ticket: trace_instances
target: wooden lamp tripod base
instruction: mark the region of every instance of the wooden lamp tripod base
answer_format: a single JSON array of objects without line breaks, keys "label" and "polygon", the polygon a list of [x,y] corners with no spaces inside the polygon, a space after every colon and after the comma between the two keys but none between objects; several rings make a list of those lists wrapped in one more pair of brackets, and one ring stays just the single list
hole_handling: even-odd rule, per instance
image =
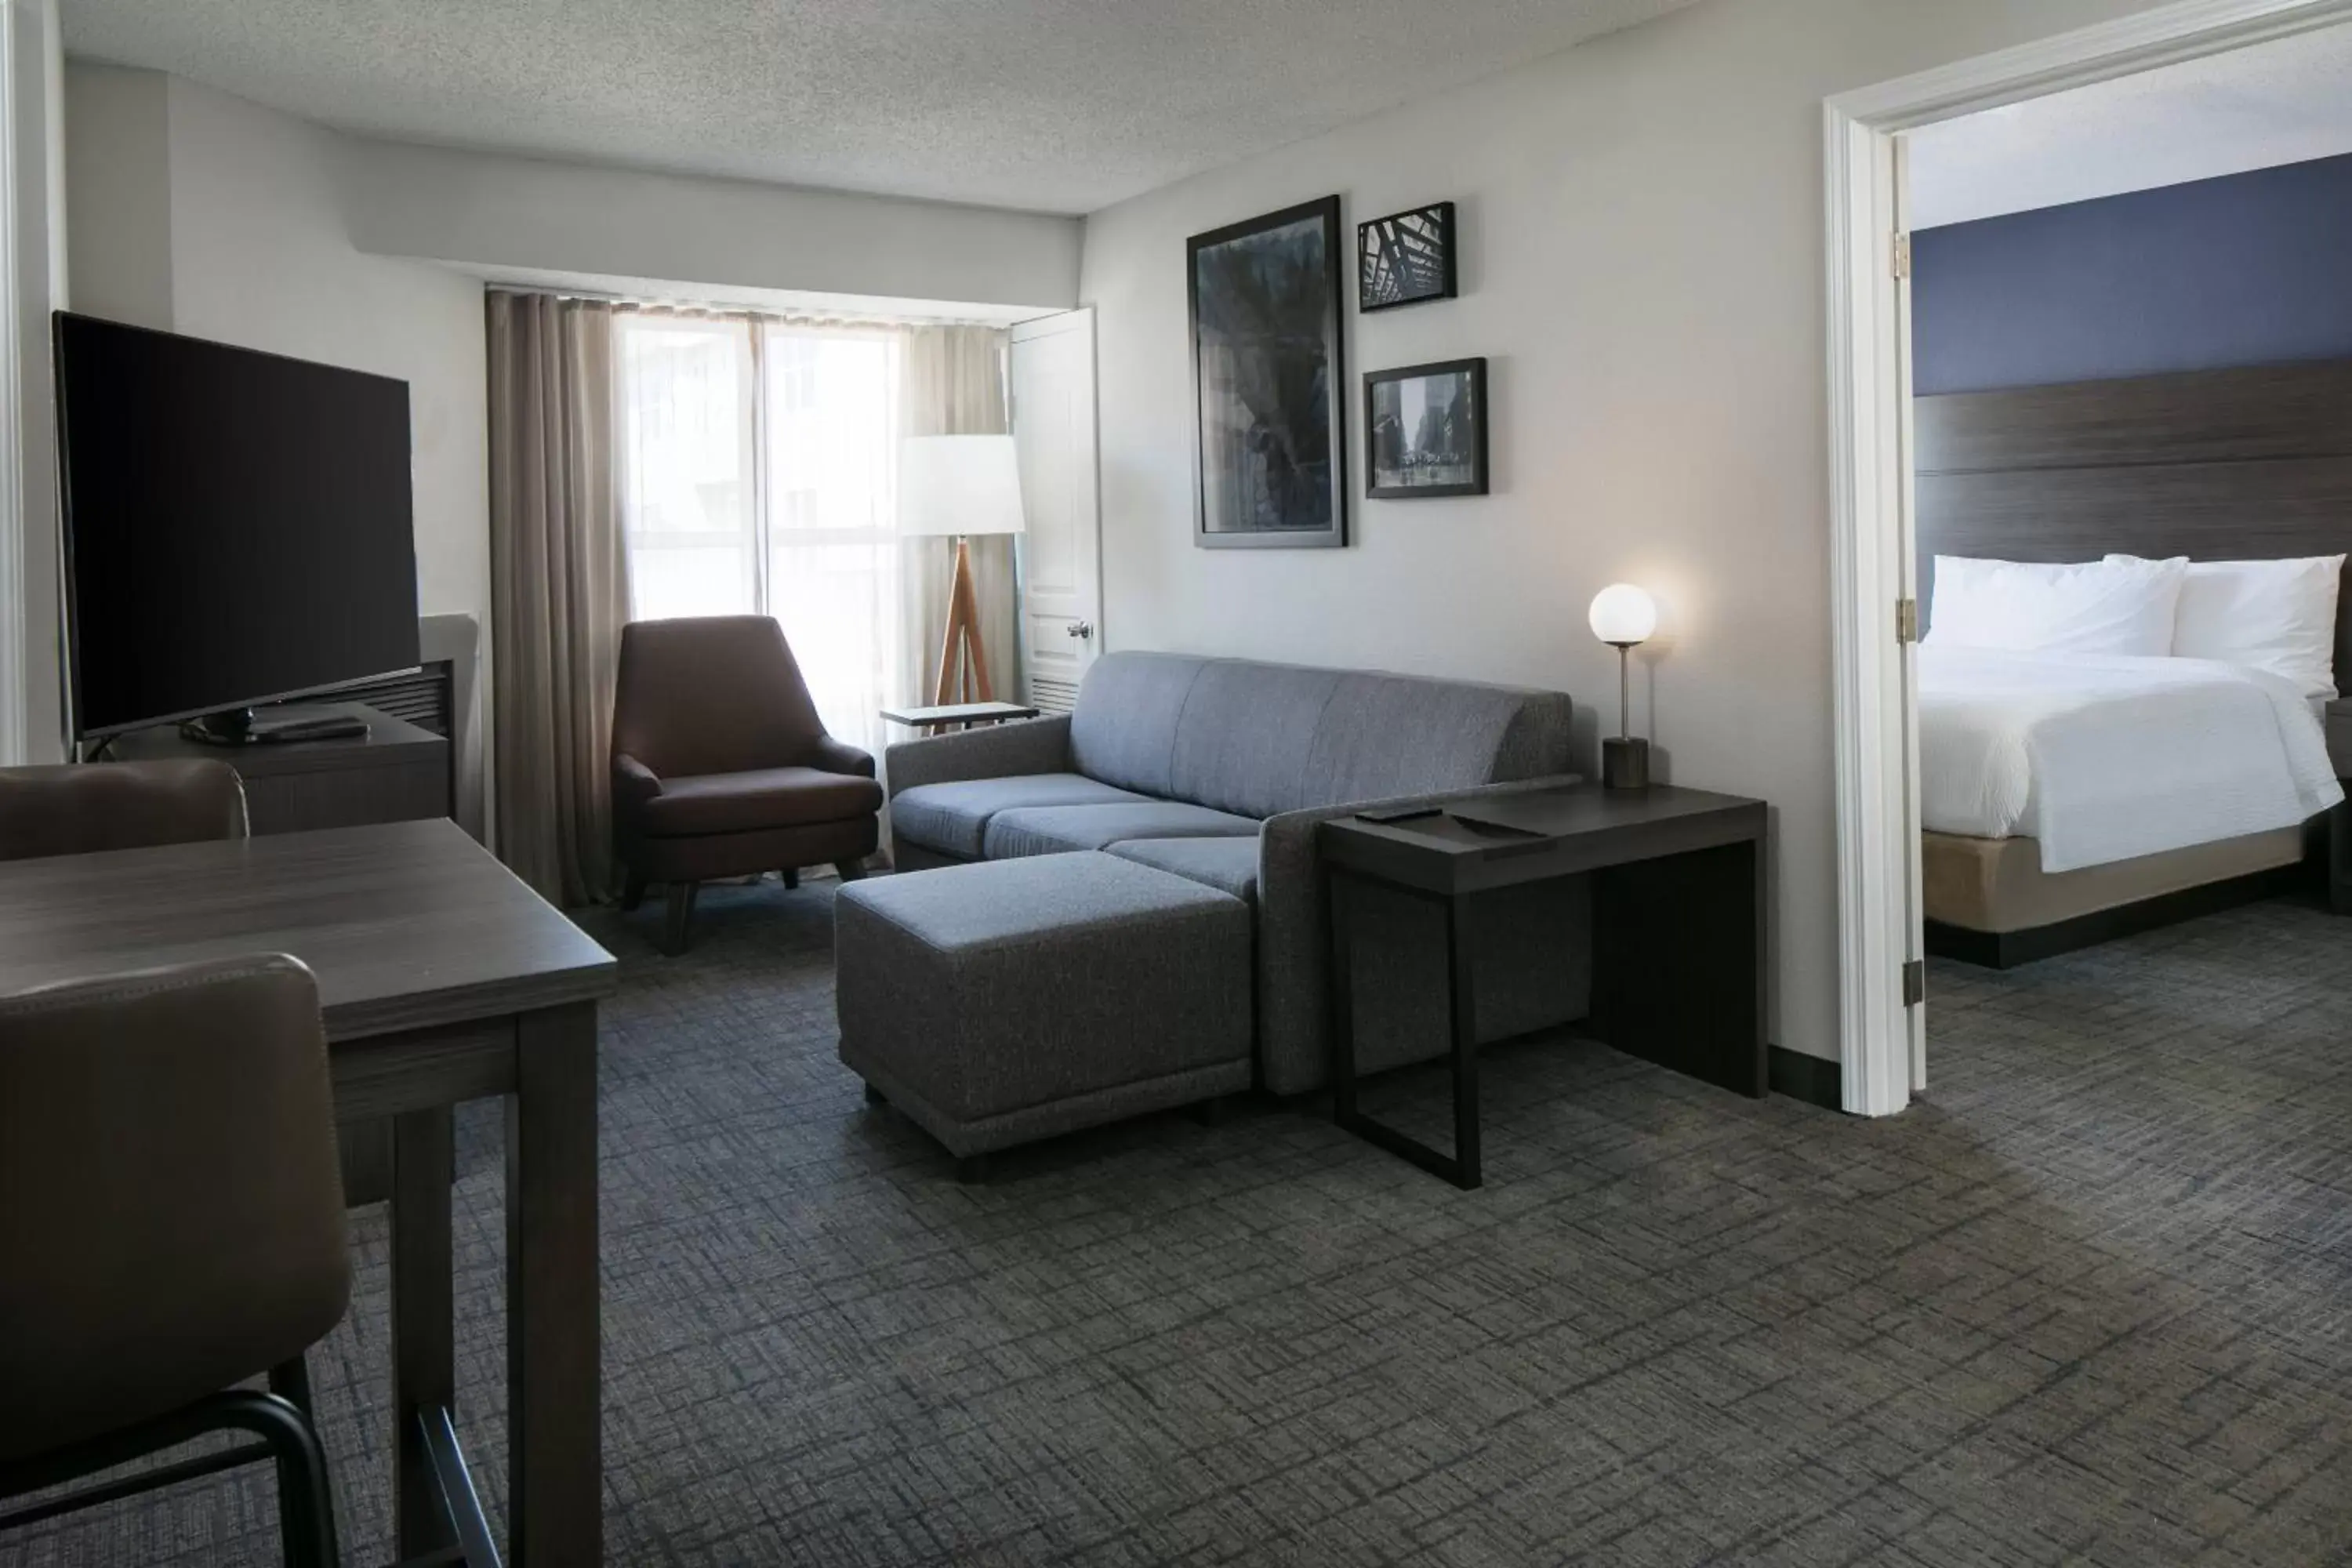
[{"label": "wooden lamp tripod base", "polygon": [[966,536],[957,535],[946,630],[940,654],[933,702],[937,706],[975,701],[995,700],[981,630]]}]

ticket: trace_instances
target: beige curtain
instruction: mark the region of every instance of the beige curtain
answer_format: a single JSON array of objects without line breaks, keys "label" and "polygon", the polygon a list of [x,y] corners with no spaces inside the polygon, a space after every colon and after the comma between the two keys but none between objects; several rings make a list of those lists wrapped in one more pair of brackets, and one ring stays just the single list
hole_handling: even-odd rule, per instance
[{"label": "beige curtain", "polygon": [[[1000,329],[956,324],[909,328],[902,374],[902,432],[907,437],[1001,434],[1009,430],[1006,383],[1007,332]],[[952,572],[952,540],[928,536],[903,541],[902,602],[906,643],[902,665],[914,684],[904,700],[927,705],[934,694]],[[1018,701],[1024,689],[1018,647],[1014,541],[1012,536],[979,536],[970,541],[982,635],[996,698]]]},{"label": "beige curtain", "polygon": [[488,416],[497,844],[508,866],[548,899],[570,906],[607,897],[611,884],[609,750],[618,636],[628,612],[626,565],[616,497],[613,310],[607,303],[493,290],[488,294]]}]

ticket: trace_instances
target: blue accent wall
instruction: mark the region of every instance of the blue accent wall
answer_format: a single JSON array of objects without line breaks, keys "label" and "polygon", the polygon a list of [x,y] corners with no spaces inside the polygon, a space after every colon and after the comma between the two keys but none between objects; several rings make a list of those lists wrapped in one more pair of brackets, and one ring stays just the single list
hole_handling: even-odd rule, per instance
[{"label": "blue accent wall", "polygon": [[1914,234],[1914,386],[1920,395],[2352,355],[2352,154],[1929,229]]}]

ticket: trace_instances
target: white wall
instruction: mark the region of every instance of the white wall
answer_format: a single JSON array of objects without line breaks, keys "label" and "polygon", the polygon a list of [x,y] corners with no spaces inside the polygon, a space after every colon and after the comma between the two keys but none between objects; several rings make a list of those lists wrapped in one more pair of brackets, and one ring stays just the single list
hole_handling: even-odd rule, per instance
[{"label": "white wall", "polygon": [[68,301],[62,144],[61,43],[54,0],[0,0],[0,49],[5,49],[5,71],[0,78],[0,113],[6,117],[7,247],[0,263],[0,290],[7,294],[8,347],[15,359],[0,389],[0,416],[9,425],[0,443],[0,481],[8,491],[0,507],[0,763],[54,762],[64,757],[54,397],[48,352],[50,312]]},{"label": "white wall", "polygon": [[1076,301],[1082,227],[1076,218],[583,165],[480,153],[349,139],[343,142],[351,237],[364,250],[503,268],[537,268],[727,286],[1066,309]]},{"label": "white wall", "polygon": [[[2142,0],[1714,0],[1483,82],[1118,205],[1087,219],[1080,296],[1099,316],[1106,637],[1109,646],[1204,651],[1560,686],[1615,722],[1615,658],[1584,626],[1590,596],[1619,578],[1648,584],[1662,601],[1662,632],[1637,668],[1635,707],[1673,782],[1761,795],[1774,805],[1775,1043],[1826,1058],[1837,1055],[1821,100],[1827,95],[2146,7]],[[1337,190],[1354,222],[1438,198],[1457,201],[1463,299],[1348,320],[1351,548],[1344,551],[1202,551],[1192,543],[1185,236]],[[1475,353],[1490,358],[1493,494],[1484,499],[1374,502],[1361,500],[1360,373]]]},{"label": "white wall", "polygon": [[173,323],[171,238],[170,79],[159,72],[78,63],[65,74],[66,110],[73,131],[65,150],[68,188],[84,198],[71,203],[70,283],[75,308],[85,313],[166,331]]}]

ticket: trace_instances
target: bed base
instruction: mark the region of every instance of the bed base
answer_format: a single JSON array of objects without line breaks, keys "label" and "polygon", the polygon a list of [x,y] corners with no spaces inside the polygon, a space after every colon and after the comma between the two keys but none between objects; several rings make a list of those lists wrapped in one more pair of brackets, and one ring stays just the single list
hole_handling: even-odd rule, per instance
[{"label": "bed base", "polygon": [[[1978,931],[1933,920],[1924,921],[1925,949],[1928,955],[2002,970],[2308,888],[2311,875],[2305,864],[2292,864],[2198,886],[2032,928],[2001,932]],[[2338,902],[2337,913],[2352,912]]]}]

